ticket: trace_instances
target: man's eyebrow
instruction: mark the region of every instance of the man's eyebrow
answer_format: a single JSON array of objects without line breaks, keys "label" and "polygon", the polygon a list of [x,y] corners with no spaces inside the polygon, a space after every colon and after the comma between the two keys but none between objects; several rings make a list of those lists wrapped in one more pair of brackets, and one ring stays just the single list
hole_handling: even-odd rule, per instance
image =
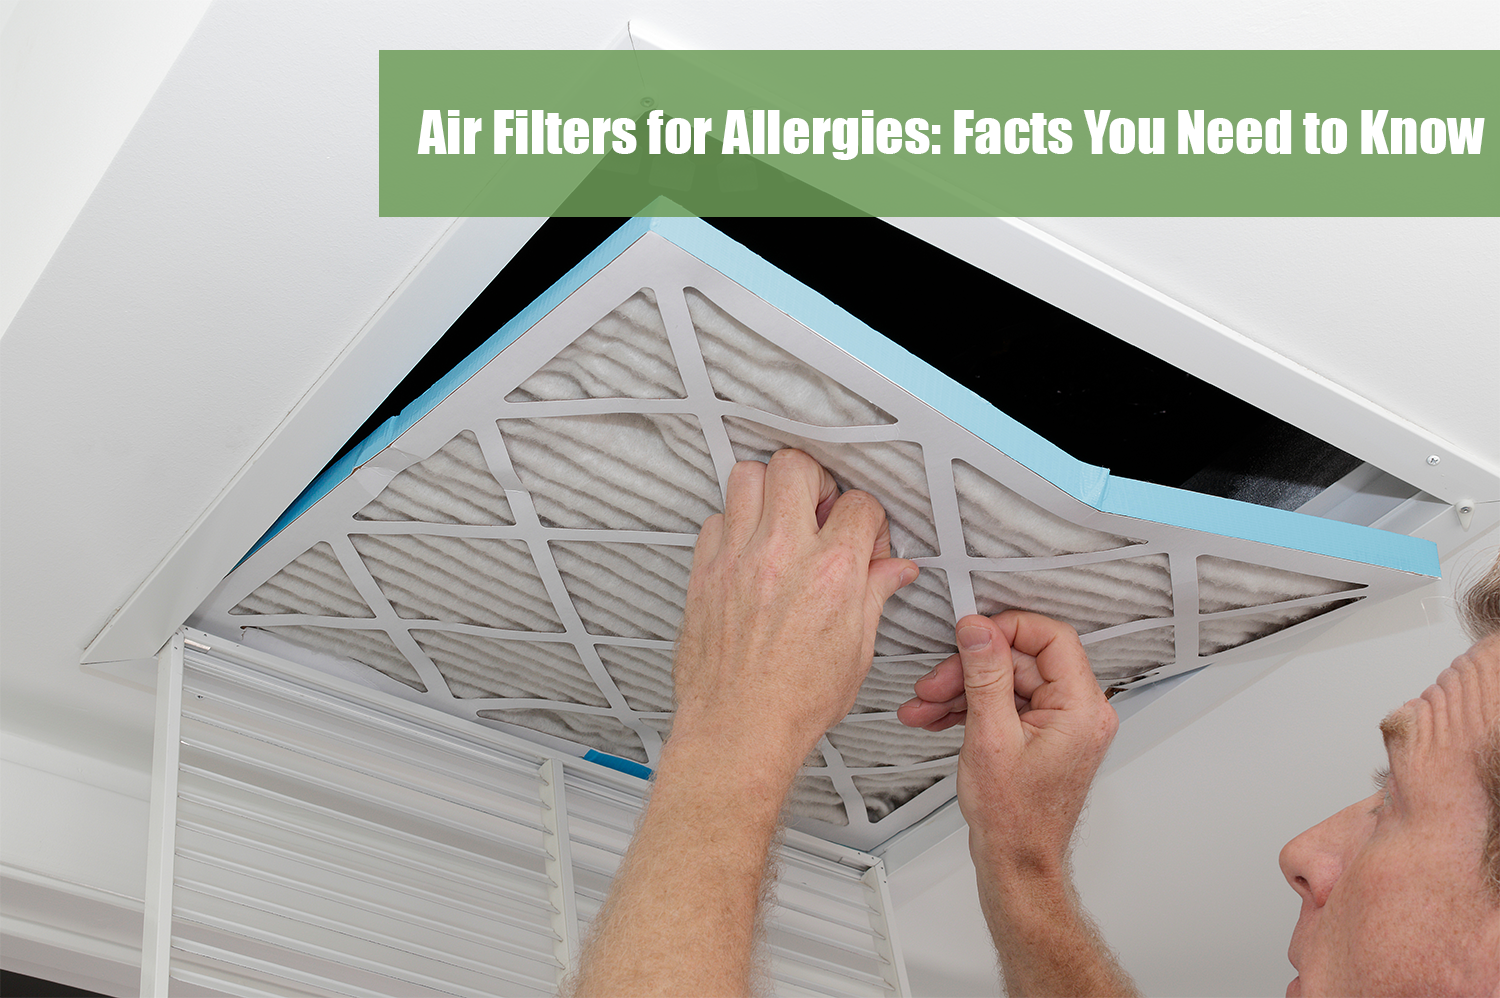
[{"label": "man's eyebrow", "polygon": [[1410,713],[1403,707],[1395,710],[1388,714],[1380,723],[1379,727],[1383,737],[1388,755],[1393,755],[1399,748],[1404,748],[1409,739],[1412,725],[1412,719]]}]

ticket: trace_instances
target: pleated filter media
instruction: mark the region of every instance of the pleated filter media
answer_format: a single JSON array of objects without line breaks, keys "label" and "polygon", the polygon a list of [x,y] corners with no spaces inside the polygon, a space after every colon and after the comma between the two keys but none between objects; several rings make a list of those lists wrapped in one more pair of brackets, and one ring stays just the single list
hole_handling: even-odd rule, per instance
[{"label": "pleated filter media", "polygon": [[917,679],[951,652],[956,617],[1020,606],[1063,619],[1080,631],[1101,684],[1124,689],[1198,668],[1357,603],[1409,589],[1437,572],[1432,546],[1398,535],[1112,477],[1073,458],[697,219],[633,219],[423,397],[321,476],[199,608],[193,625],[461,716],[625,768],[654,765],[672,722],[671,662],[698,525],[720,508],[732,464],[796,446],[828,466],[842,487],[871,491],[887,508],[895,551],[922,566],[920,578],[891,600],[877,634],[874,664],[851,714],[832,729],[806,763],[790,804],[792,824],[840,843],[869,849],[951,799],[962,728],[935,733],[903,727],[893,713]]}]

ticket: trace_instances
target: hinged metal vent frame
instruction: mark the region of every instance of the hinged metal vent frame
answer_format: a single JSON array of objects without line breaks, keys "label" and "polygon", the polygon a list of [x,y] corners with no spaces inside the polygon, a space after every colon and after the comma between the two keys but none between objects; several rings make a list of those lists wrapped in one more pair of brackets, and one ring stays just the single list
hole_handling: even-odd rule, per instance
[{"label": "hinged metal vent frame", "polygon": [[[158,655],[158,714],[141,993],[308,994],[551,994],[576,960],[582,939],[575,898],[569,795],[608,802],[620,842],[628,841],[644,782],[187,628]],[[868,945],[850,948],[849,902],[803,905],[790,937],[808,942],[807,951],[772,945],[776,993],[907,995],[899,948],[888,925],[883,863],[875,857],[790,831],[783,846],[782,861],[828,884],[853,883],[868,925]],[[830,947],[848,954],[847,966],[825,959]],[[525,967],[552,969],[551,979],[526,974]],[[829,939],[807,928],[827,918]]]}]

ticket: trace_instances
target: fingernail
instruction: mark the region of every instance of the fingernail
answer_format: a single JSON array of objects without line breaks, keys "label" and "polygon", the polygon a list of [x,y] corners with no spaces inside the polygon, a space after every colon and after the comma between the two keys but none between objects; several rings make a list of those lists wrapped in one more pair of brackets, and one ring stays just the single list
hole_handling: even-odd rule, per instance
[{"label": "fingernail", "polygon": [[908,568],[902,572],[900,580],[900,586],[904,587],[909,584],[917,578],[918,572],[917,568]]},{"label": "fingernail", "polygon": [[990,644],[992,636],[989,629],[976,625],[967,625],[958,630],[957,635],[960,646],[963,650],[972,651],[981,650]]},{"label": "fingernail", "polygon": [[934,666],[929,672],[918,678],[915,682],[921,682],[932,678],[938,673],[938,666]]}]

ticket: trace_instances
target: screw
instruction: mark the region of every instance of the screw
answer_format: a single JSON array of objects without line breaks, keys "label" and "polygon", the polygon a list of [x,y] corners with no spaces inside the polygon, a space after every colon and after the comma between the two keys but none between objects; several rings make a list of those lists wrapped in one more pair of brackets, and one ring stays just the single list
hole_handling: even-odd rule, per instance
[{"label": "screw", "polygon": [[648,96],[641,98],[640,102],[641,106],[649,109],[655,106],[654,98]]},{"label": "screw", "polygon": [[1471,513],[1473,509],[1472,505],[1466,504],[1458,506],[1458,512],[1465,515]]},{"label": "screw", "polygon": [[1440,456],[1436,455],[1429,455],[1425,462],[1430,466],[1435,466],[1439,464],[1441,460]]}]

